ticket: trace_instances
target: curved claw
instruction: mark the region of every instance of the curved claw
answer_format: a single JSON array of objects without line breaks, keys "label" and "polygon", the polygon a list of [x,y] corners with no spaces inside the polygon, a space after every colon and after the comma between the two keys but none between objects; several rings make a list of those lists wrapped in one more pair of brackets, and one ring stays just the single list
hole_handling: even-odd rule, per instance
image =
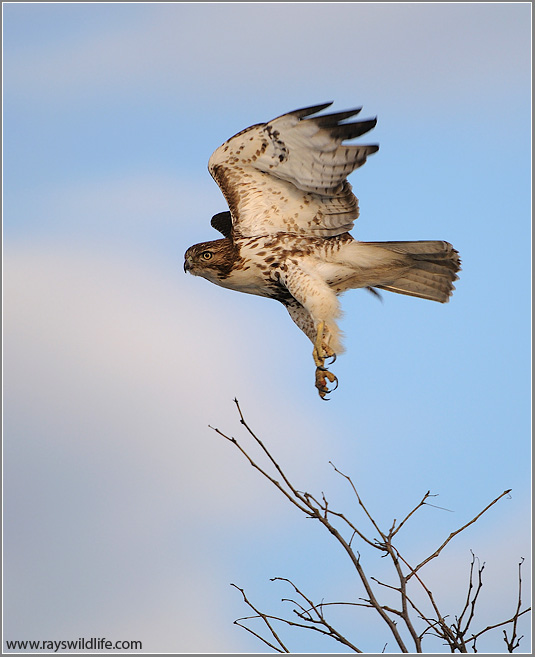
[{"label": "curved claw", "polygon": [[333,353],[327,356],[326,357],[326,358],[330,358],[332,359],[329,364],[329,365],[333,365],[336,362],[337,358],[337,354],[333,352]]},{"label": "curved claw", "polygon": [[[324,367],[317,366],[316,371],[316,381],[315,385],[322,400],[327,401],[329,400],[324,396],[328,393],[332,392],[337,389],[338,385],[338,380],[336,376],[331,372]],[[328,379],[330,383],[334,383],[335,387],[331,389],[328,389],[326,379]]]},{"label": "curved claw", "polygon": [[338,387],[339,383],[338,379],[334,374],[330,373],[332,377],[332,380],[330,377],[330,382],[335,384],[333,388],[329,391],[331,392],[335,391]]}]

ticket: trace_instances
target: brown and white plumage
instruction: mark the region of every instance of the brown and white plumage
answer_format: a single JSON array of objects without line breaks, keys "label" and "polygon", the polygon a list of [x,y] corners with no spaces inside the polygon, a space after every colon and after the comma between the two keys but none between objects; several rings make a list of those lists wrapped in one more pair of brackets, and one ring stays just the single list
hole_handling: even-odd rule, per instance
[{"label": "brown and white plumage", "polygon": [[354,170],[364,164],[366,157],[378,150],[378,145],[342,145],[342,141],[357,137],[371,130],[377,124],[375,119],[349,123],[340,122],[359,113],[359,109],[311,118],[305,118],[328,107],[330,103],[287,113],[265,124],[254,125],[235,135],[213,153],[209,161],[209,170],[222,190],[230,209],[234,236],[249,237],[282,232],[308,236],[330,237],[338,235],[351,229],[358,214],[358,202],[346,178]]},{"label": "brown and white plumage", "polygon": [[213,153],[209,161],[209,170],[224,194],[230,210],[213,216],[211,224],[224,235],[224,239],[193,245],[185,253],[185,270],[231,289],[276,299],[284,304],[293,320],[313,342],[316,367],[316,386],[323,399],[328,390],[326,381],[335,382],[336,378],[325,367],[325,359],[343,351],[337,320],[340,314],[338,295],[351,288],[377,288],[441,302],[449,301],[460,266],[458,254],[449,243],[441,241],[395,242],[358,242],[348,233],[358,215],[358,202],[346,177],[378,150],[378,145],[356,145],[343,142],[363,135],[375,126],[376,119],[348,122],[360,109],[317,116],[313,115],[328,107],[329,103],[291,112],[266,123],[249,127],[228,140]]}]

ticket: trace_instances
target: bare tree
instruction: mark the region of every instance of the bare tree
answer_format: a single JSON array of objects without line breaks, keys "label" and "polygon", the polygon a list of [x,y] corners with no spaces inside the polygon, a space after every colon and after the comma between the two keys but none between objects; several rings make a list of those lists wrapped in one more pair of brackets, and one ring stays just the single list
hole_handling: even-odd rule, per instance
[{"label": "bare tree", "polygon": [[[284,495],[287,500],[307,517],[314,519],[327,530],[343,549],[362,584],[364,595],[355,601],[343,602],[315,602],[289,578],[276,577],[271,580],[285,583],[292,595],[281,600],[292,604],[292,615],[273,615],[262,611],[249,600],[244,589],[232,584],[240,593],[253,614],[238,619],[234,622],[273,650],[282,653],[290,652],[280,635],[279,627],[286,626],[315,632],[330,638],[356,653],[364,652],[327,619],[327,610],[344,606],[371,609],[378,615],[399,651],[422,653],[425,640],[432,637],[440,639],[450,652],[477,652],[477,640],[485,634],[501,627],[506,650],[511,653],[519,647],[522,636],[518,636],[518,620],[532,608],[522,608],[522,559],[518,565],[518,600],[510,618],[475,630],[475,610],[482,590],[484,565],[472,552],[466,596],[460,613],[452,616],[442,613],[432,592],[422,578],[422,568],[438,557],[451,540],[469,527],[511,491],[506,489],[469,521],[451,534],[427,557],[414,566],[400,553],[395,540],[410,518],[426,505],[431,505],[429,500],[435,496],[428,491],[414,508],[398,523],[395,519],[388,530],[381,529],[368,510],[351,478],[331,463],[336,473],[345,479],[360,507],[369,529],[365,530],[342,513],[331,508],[324,494],[316,497],[295,487],[263,442],[248,425],[237,400],[235,400],[241,423],[262,451],[267,462],[266,466],[259,465],[236,439],[213,427],[214,431],[234,445],[250,464],[254,468]],[[378,551],[382,556],[387,558],[393,570],[393,584],[381,581],[366,572],[356,545],[360,543]],[[397,602],[393,605],[390,601],[393,593]]]}]

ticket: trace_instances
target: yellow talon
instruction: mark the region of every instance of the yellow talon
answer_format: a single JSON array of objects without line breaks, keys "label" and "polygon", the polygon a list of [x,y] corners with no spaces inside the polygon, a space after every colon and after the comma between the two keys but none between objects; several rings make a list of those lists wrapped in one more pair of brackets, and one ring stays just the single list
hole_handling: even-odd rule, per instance
[{"label": "yellow talon", "polygon": [[[324,368],[318,367],[316,369],[316,381],[315,385],[318,391],[318,393],[323,400],[327,400],[326,398],[326,394],[337,389],[338,383],[337,377],[331,372]],[[326,379],[330,382],[336,384],[334,388],[330,390],[328,389]]]},{"label": "yellow talon", "polygon": [[317,330],[316,339],[314,343],[313,356],[315,363],[318,368],[324,366],[325,358],[323,355],[323,344],[324,322],[322,321],[318,323]]},{"label": "yellow talon", "polygon": [[[335,390],[338,384],[337,377],[325,368],[325,358],[333,358],[333,363],[336,358],[336,354],[324,341],[324,321],[318,322],[316,338],[314,343],[313,354],[314,361],[316,365],[316,374],[315,372],[316,381],[315,385],[321,398],[326,400],[326,394]],[[337,385],[331,390],[328,389],[326,380]]]}]

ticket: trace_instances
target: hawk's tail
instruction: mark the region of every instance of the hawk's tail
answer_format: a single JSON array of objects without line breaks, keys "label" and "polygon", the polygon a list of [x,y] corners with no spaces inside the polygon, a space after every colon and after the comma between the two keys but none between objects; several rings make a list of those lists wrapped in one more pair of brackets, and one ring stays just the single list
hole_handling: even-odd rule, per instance
[{"label": "hawk's tail", "polygon": [[378,282],[373,287],[401,294],[437,301],[443,303],[448,301],[454,289],[453,282],[458,279],[457,273],[460,269],[460,260],[458,252],[446,241],[415,241],[413,242],[372,242],[360,243],[388,250],[401,266],[397,273],[389,280]]}]

